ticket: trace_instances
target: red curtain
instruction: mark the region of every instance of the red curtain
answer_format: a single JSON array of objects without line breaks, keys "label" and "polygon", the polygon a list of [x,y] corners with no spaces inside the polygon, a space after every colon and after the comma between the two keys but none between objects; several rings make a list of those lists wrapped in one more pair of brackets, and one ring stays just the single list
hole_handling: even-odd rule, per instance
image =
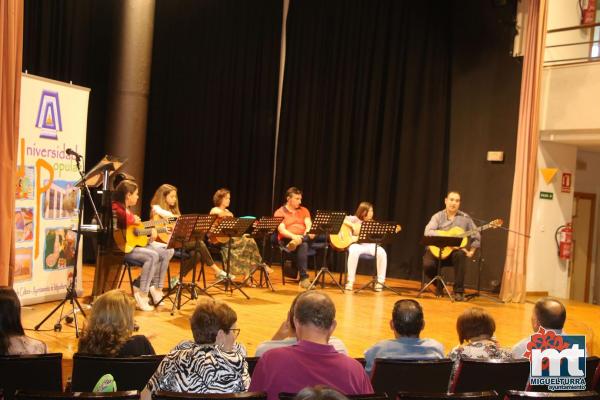
[{"label": "red curtain", "polygon": [[22,63],[23,21],[23,0],[1,0],[0,5],[0,285],[11,285],[14,266],[15,241],[14,234],[15,181],[19,118],[20,90],[20,83]]}]

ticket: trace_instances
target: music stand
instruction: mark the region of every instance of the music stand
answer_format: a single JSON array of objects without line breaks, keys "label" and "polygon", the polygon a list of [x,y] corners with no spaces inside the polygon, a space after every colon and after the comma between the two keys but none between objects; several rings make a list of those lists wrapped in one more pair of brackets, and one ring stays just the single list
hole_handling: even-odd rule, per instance
[{"label": "music stand", "polygon": [[[309,234],[325,234],[326,238],[328,238],[330,234],[338,234],[346,216],[345,212],[333,211],[326,211],[318,210],[310,228]],[[334,283],[343,293],[345,289],[336,280],[330,271],[327,266],[327,259],[329,243],[328,239],[327,239],[325,240],[324,255],[324,262],[307,290],[313,289],[320,279],[321,281],[321,288],[324,288],[325,284],[325,275],[328,275],[332,279]]]},{"label": "music stand", "polygon": [[[442,285],[444,290],[452,302],[454,302],[454,297],[450,293],[448,288],[441,274],[441,266],[442,260],[441,256],[443,248],[448,247],[459,247],[463,239],[462,237],[442,236],[423,236],[421,243],[425,246],[434,246],[438,247],[437,264],[437,269],[436,276],[429,281],[417,294],[418,299],[424,291],[432,284],[436,281],[439,281]],[[439,297],[439,290],[438,295]]]},{"label": "music stand", "polygon": [[257,266],[257,267],[249,276],[246,280],[254,281],[253,275],[256,271],[260,271],[259,282],[259,287],[263,288],[263,276],[265,281],[266,286],[272,290],[270,291],[275,291],[275,290],[270,279],[269,273],[265,267],[264,258],[266,251],[267,242],[272,234],[276,230],[283,220],[283,217],[262,216],[254,225],[251,236],[256,239],[262,239],[262,247],[263,263]]},{"label": "music stand", "polygon": [[[181,215],[177,220],[174,226],[167,248],[172,249],[178,248],[183,249],[184,244],[193,240],[201,239],[205,233],[209,230],[217,216],[211,215],[206,215],[190,214],[188,215]],[[197,290],[210,297],[213,297],[203,289],[196,285],[195,280],[195,261],[192,269],[193,273],[192,283],[183,283],[183,252],[180,258],[179,267],[180,281],[167,292],[155,306],[158,306],[165,298],[169,298],[175,292],[175,299],[171,300],[173,304],[171,314],[173,316],[175,308],[180,311],[181,306],[192,300],[197,298]],[[188,291],[190,295],[186,301],[182,304],[181,299],[183,289]]]},{"label": "music stand", "polygon": [[[371,220],[362,222],[357,243],[371,243],[375,244],[375,250],[374,254],[376,264],[377,262],[377,257],[378,247],[392,240],[397,234],[396,230],[399,225],[393,222],[384,222]],[[401,293],[395,289],[385,284],[385,282],[378,282],[377,275],[377,267],[375,267],[371,280],[354,292],[357,293],[369,287],[371,287],[374,291],[377,284],[381,285],[383,289],[389,290],[401,296]]]},{"label": "music stand", "polygon": [[226,272],[225,276],[207,287],[207,290],[219,284],[223,283],[225,292],[230,291],[232,295],[234,289],[239,290],[247,299],[251,299],[244,291],[240,285],[231,279],[230,270],[230,265],[231,247],[234,237],[241,237],[250,227],[256,219],[254,218],[245,218],[225,217],[220,219],[218,224],[214,225],[209,232],[215,236],[228,237],[227,248],[227,258],[224,262],[226,268],[225,272]]}]

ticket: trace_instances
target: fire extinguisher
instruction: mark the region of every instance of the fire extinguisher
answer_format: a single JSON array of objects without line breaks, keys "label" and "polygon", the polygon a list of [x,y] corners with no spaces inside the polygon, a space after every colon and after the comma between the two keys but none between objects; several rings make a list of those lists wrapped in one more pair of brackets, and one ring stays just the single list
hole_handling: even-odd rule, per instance
[{"label": "fire extinguisher", "polygon": [[581,24],[586,25],[595,23],[596,11],[596,0],[579,0],[579,4],[581,15]]},{"label": "fire extinguisher", "polygon": [[573,240],[573,230],[572,225],[570,222],[558,227],[555,233],[555,238],[558,250],[558,255],[560,259],[565,260],[569,260],[571,259]]}]

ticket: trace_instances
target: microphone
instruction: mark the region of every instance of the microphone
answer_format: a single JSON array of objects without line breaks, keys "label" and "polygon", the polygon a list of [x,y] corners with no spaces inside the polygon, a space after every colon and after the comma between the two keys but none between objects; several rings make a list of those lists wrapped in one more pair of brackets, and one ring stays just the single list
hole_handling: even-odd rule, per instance
[{"label": "microphone", "polygon": [[78,153],[72,149],[71,148],[67,148],[66,151],[67,154],[73,156],[78,160],[82,158],[82,156]]}]

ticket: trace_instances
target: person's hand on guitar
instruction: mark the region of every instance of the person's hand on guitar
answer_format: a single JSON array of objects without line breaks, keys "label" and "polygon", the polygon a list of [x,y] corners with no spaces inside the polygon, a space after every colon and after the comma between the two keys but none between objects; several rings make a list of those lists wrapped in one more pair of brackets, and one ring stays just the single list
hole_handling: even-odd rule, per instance
[{"label": "person's hand on guitar", "polygon": [[476,249],[474,248],[468,250],[465,248],[461,248],[461,250],[465,253],[468,258],[472,258],[475,253]]},{"label": "person's hand on guitar", "polygon": [[136,215],[134,215],[134,222],[135,224],[139,224],[141,221],[140,217]]},{"label": "person's hand on guitar", "polygon": [[156,239],[158,235],[157,229],[153,228],[151,230],[150,242],[151,241],[157,240]]}]

